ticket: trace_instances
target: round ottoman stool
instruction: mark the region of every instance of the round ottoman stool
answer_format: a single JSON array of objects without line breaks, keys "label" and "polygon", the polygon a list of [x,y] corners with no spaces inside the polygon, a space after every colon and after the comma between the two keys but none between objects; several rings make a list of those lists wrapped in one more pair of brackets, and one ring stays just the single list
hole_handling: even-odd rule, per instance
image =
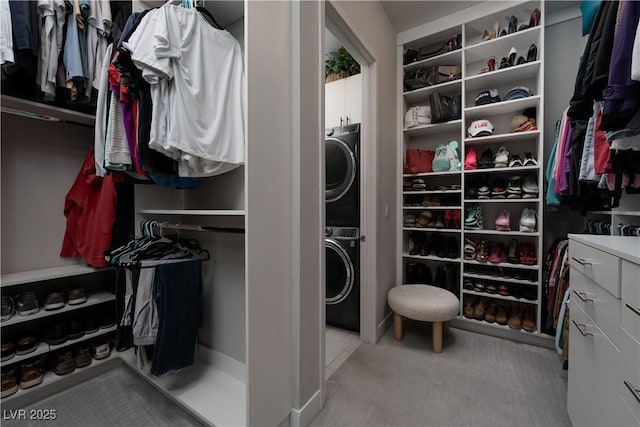
[{"label": "round ottoman stool", "polygon": [[458,315],[460,308],[458,298],[449,291],[438,287],[427,285],[416,284],[397,286],[391,289],[388,294],[388,303],[394,313],[394,336],[396,340],[402,340],[403,334],[402,317],[420,321],[433,322],[433,352],[442,353],[443,321],[445,334],[448,333],[448,321],[453,319]]}]

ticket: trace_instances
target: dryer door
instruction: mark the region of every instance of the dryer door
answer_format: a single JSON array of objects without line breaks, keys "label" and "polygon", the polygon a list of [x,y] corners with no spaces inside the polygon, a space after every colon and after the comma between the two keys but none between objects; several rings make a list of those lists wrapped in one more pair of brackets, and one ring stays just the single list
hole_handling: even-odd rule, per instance
[{"label": "dryer door", "polygon": [[337,241],[333,239],[325,239],[326,261],[326,305],[339,304],[348,296],[353,288],[355,280],[355,271],[353,263],[349,256],[341,244]]},{"label": "dryer door", "polygon": [[332,202],[337,200],[344,196],[349,190],[353,184],[357,173],[357,164],[355,154],[346,142],[338,138],[325,138],[325,144],[326,166],[326,189],[325,193],[327,202]]}]

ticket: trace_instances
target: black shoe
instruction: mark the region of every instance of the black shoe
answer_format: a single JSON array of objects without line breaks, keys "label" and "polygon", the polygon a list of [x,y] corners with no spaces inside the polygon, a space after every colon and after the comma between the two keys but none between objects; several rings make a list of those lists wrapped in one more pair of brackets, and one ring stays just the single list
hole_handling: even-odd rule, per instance
[{"label": "black shoe", "polygon": [[445,244],[447,253],[446,252],[446,257],[454,259],[455,258],[459,258],[459,252],[457,239],[454,237],[447,237],[446,242]]},{"label": "black shoe", "polygon": [[108,328],[115,325],[115,315],[112,309],[109,306],[109,308],[101,310],[100,316],[99,319],[99,326],[101,329]]},{"label": "black shoe", "polygon": [[1,347],[1,361],[4,362],[9,360],[13,358],[15,355],[16,345],[12,342],[2,342]]},{"label": "black shoe", "polygon": [[533,62],[537,60],[537,47],[534,42],[534,44],[531,44],[531,45],[528,51],[527,58],[527,62]]},{"label": "black shoe", "polygon": [[82,320],[79,318],[74,318],[69,321],[69,325],[68,338],[71,339],[76,339],[81,338],[84,334],[85,332],[83,327]]},{"label": "black shoe", "polygon": [[68,326],[64,323],[57,323],[48,327],[45,332],[45,338],[47,342],[51,345],[58,345],[63,343],[67,341],[68,337]]},{"label": "black shoe", "polygon": [[31,315],[37,313],[40,307],[36,296],[33,291],[27,291],[20,295],[16,299],[16,311],[18,315],[25,316]]},{"label": "black shoe", "polygon": [[33,335],[28,335],[24,336],[17,341],[16,350],[16,355],[23,355],[31,353],[37,349],[37,342]]},{"label": "black shoe", "polygon": [[459,286],[459,282],[458,267],[452,264],[448,264],[446,268],[446,289],[453,293],[458,298],[460,293]]},{"label": "black shoe", "polygon": [[434,286],[447,289],[446,288],[447,284],[446,273],[444,268],[440,266],[440,267],[437,268],[434,280]]},{"label": "black shoe", "polygon": [[492,150],[490,148],[486,148],[482,153],[480,158],[478,162],[478,168],[481,169],[493,168],[494,166],[494,158]]},{"label": "black shoe", "polygon": [[14,313],[14,302],[11,298],[11,297],[6,296],[2,296],[1,299],[1,321],[5,321],[11,318]]},{"label": "black shoe", "polygon": [[83,321],[84,328],[84,332],[85,334],[89,334],[97,332],[99,328],[97,320],[93,317],[88,316],[90,317],[85,317]]},{"label": "black shoe", "polygon": [[418,271],[419,271],[419,283],[423,283],[427,285],[432,285],[433,281],[432,274],[430,269],[427,265],[423,264],[419,264],[420,267]]},{"label": "black shoe", "polygon": [[414,262],[408,262],[405,266],[405,283],[408,284],[412,284],[419,283],[418,270],[417,264]]}]

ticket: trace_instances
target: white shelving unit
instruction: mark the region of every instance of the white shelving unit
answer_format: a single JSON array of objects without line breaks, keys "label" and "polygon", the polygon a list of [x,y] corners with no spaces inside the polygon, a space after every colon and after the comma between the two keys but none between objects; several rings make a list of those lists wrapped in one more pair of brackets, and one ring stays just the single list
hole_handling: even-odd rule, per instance
[{"label": "white shelving unit", "polygon": [[[532,11],[537,7],[544,18],[544,3],[537,1],[516,1],[508,3],[488,5],[486,15],[469,16],[466,22],[448,22],[444,19],[408,31],[398,36],[399,79],[397,84],[399,97],[398,160],[400,183],[416,178],[424,179],[426,185],[440,186],[456,184],[462,187],[460,195],[448,194],[448,209],[458,209],[461,214],[461,230],[404,227],[405,215],[417,216],[423,211],[435,211],[429,207],[412,206],[417,202],[409,197],[427,192],[402,191],[402,202],[398,210],[399,231],[398,283],[404,283],[407,260],[429,264],[433,261],[440,261],[458,263],[460,269],[458,294],[484,297],[536,305],[536,331],[532,333],[459,316],[454,323],[460,327],[552,347],[553,337],[542,334],[542,290],[540,284],[542,269],[542,249],[543,203],[541,196],[530,199],[470,199],[466,197],[468,186],[487,175],[490,181],[497,177],[505,179],[515,176],[535,175],[541,193],[543,186],[543,172],[542,168],[544,123],[544,24],[486,41],[481,40],[484,30],[489,30],[496,20],[506,26],[505,18],[514,15],[522,22],[527,22]],[[465,153],[473,146],[479,160],[483,151],[489,147],[494,155],[501,145],[524,160],[524,154],[530,151],[538,162],[536,166],[478,169],[432,173],[410,174],[403,173],[405,150],[411,148],[433,150],[451,140],[458,141],[461,148],[461,162],[464,168]],[[462,255],[465,239],[499,242],[507,246],[512,239],[534,244],[537,261],[534,265],[480,262],[475,260],[465,260]],[[410,106],[429,104],[429,97],[435,90],[446,96],[462,96],[462,116],[460,120],[405,129],[403,125],[405,113]],[[413,236],[418,236],[423,231],[426,237],[437,231],[457,238],[461,257],[452,260],[429,256],[425,257],[408,255]],[[407,92],[403,90],[403,76],[418,69],[426,70],[439,65],[461,65],[463,79]],[[499,283],[535,287],[537,298],[533,300],[466,290],[462,286],[464,278]],[[462,34],[462,49],[403,66],[403,54],[406,48],[414,49],[449,38],[456,34]],[[520,85],[529,88],[532,93],[529,97],[476,106],[473,101],[483,90],[496,89],[501,99],[510,88]],[[512,132],[510,119],[530,108],[536,108],[536,129],[523,132]],[[514,47],[525,60],[532,43],[537,46],[537,56],[534,60],[499,70],[501,60]],[[483,211],[484,230],[464,230],[464,221],[468,208],[477,202]],[[477,271],[479,266],[499,268],[504,272],[530,272],[536,275],[536,280],[526,280],[497,277]],[[482,137],[468,137],[467,129],[473,120],[488,119],[494,124],[494,135]],[[532,233],[519,231],[519,222],[522,210],[526,207],[537,211],[537,231]],[[504,208],[511,212],[511,231],[496,231],[494,221]],[[496,59],[496,71],[486,71],[487,60],[492,57]],[[462,311],[464,298],[460,298]]]},{"label": "white shelving unit", "polygon": [[83,265],[76,264],[72,265],[20,272],[3,274],[0,277],[0,287],[9,287],[23,284],[49,280],[60,278],[69,277],[94,273],[100,271],[104,271],[104,269],[96,269]]}]

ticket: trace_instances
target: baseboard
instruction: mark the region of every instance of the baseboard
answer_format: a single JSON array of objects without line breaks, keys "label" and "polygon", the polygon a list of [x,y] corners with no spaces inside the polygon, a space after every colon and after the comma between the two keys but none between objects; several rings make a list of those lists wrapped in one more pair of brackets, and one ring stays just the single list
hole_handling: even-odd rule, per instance
[{"label": "baseboard", "polygon": [[376,332],[376,343],[377,343],[391,326],[392,324],[392,318],[393,312],[391,312],[377,325]]},{"label": "baseboard", "polygon": [[290,427],[302,427],[310,425],[311,423],[320,412],[322,409],[322,396],[320,390],[317,390],[314,394],[305,404],[302,408],[298,409],[293,408],[291,412],[290,421]]},{"label": "baseboard", "polygon": [[246,384],[246,365],[243,363],[223,353],[201,345],[198,345],[198,358],[210,365],[228,374],[239,381]]},{"label": "baseboard", "polygon": [[501,338],[552,349],[555,349],[554,337],[545,334],[531,333],[512,330],[506,328],[500,328],[478,321],[471,321],[463,319],[455,319],[450,321],[450,326],[456,328],[484,334]]}]

